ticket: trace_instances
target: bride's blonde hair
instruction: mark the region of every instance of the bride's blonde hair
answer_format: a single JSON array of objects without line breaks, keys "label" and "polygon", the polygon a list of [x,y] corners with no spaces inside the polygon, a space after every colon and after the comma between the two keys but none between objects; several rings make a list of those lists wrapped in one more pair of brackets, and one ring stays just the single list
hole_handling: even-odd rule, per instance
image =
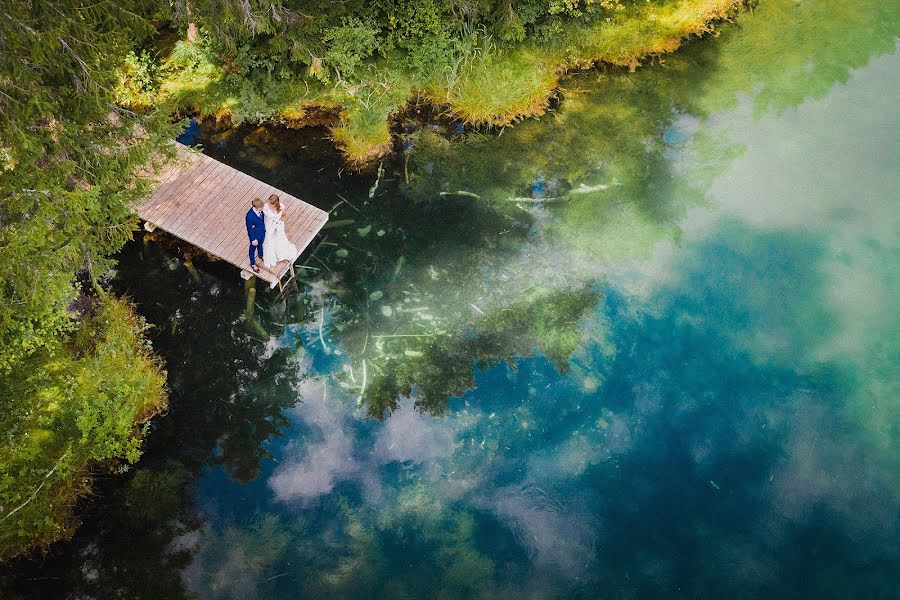
[{"label": "bride's blonde hair", "polygon": [[273,205],[276,209],[276,210],[280,212],[281,210],[281,206],[279,196],[275,194],[271,194],[268,199],[268,202]]}]

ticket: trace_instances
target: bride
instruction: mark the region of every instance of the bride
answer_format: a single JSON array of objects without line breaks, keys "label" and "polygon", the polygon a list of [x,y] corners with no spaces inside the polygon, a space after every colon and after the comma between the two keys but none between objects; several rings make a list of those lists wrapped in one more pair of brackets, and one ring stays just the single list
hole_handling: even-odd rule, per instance
[{"label": "bride", "polygon": [[274,268],[278,261],[284,260],[293,261],[297,256],[297,247],[288,240],[285,231],[285,222],[286,214],[276,194],[271,194],[263,210],[265,221],[265,235],[263,246],[264,265],[268,268]]}]

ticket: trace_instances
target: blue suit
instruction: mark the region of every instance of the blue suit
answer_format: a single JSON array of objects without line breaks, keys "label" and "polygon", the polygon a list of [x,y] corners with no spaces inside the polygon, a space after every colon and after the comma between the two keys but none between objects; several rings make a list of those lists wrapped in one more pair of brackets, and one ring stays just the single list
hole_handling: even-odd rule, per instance
[{"label": "blue suit", "polygon": [[[263,260],[263,245],[265,237],[265,221],[263,215],[257,215],[255,210],[252,208],[246,213],[245,221],[248,237],[250,241],[249,252],[249,260],[252,267],[256,264],[256,255],[258,254],[259,258]],[[254,241],[258,241],[256,247],[251,243]]]}]

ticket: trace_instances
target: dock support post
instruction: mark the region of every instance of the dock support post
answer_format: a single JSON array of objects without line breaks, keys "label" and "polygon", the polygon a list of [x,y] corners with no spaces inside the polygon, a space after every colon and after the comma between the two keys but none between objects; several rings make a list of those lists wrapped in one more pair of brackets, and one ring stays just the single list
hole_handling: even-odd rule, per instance
[{"label": "dock support post", "polygon": [[295,292],[299,293],[300,292],[298,283],[297,282],[295,269],[293,263],[291,263],[290,268],[291,278],[291,282]]},{"label": "dock support post", "polygon": [[199,272],[195,268],[191,259],[185,256],[184,265],[186,269],[187,269],[191,276],[194,281],[199,284],[202,282]]},{"label": "dock support post", "polygon": [[142,244],[140,256],[141,256],[141,260],[146,260],[148,257],[150,249],[150,246],[154,239],[154,235],[148,232],[141,235]]},{"label": "dock support post", "polygon": [[245,317],[249,320],[253,317],[254,307],[255,307],[256,289],[255,285],[256,277],[251,277],[245,280],[245,287],[247,299],[246,302]]}]

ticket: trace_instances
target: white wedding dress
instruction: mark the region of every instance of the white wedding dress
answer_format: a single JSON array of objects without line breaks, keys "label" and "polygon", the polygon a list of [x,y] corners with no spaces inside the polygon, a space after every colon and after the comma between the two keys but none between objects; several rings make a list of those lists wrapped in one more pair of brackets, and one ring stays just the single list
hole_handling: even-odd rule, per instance
[{"label": "white wedding dress", "polygon": [[267,203],[263,208],[265,223],[265,236],[263,246],[264,265],[268,268],[274,268],[278,261],[284,260],[293,261],[297,255],[297,247],[289,241],[285,233],[284,210],[279,214]]}]

